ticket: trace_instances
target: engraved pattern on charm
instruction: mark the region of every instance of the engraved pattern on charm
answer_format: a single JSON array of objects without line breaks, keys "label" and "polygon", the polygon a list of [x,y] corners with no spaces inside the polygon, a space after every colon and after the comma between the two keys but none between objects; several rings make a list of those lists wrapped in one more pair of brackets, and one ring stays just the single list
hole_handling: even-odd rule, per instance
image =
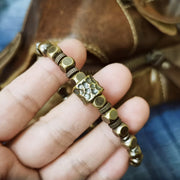
[{"label": "engraved pattern on charm", "polygon": [[74,90],[73,88],[73,92],[81,98],[85,104],[92,102],[94,98],[101,94],[103,90],[103,89],[99,84],[91,75],[87,75],[85,78],[75,85]]}]

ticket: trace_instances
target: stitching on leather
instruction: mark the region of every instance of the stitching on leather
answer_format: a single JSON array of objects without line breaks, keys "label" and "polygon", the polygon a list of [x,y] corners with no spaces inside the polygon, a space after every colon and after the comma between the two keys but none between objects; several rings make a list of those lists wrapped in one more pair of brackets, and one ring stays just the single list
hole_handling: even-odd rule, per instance
[{"label": "stitching on leather", "polygon": [[133,20],[126,9],[120,1],[121,0],[116,0],[116,1],[124,13],[124,14],[126,17],[128,21],[132,32],[133,38],[133,46],[130,52],[130,55],[134,53],[136,51],[138,43],[138,37],[134,22]]},{"label": "stitching on leather", "polygon": [[156,0],[145,0],[145,3],[150,3]]},{"label": "stitching on leather", "polygon": [[158,72],[160,83],[161,88],[162,92],[163,100],[166,101],[167,99],[167,90],[166,86],[167,88],[164,76],[160,73]]},{"label": "stitching on leather", "polygon": [[[131,8],[131,7],[135,6],[133,0],[129,3],[125,4],[125,2],[124,4],[122,0],[121,1],[125,9]],[[144,0],[143,4],[144,3],[146,3],[146,4],[156,1],[154,0]]]}]

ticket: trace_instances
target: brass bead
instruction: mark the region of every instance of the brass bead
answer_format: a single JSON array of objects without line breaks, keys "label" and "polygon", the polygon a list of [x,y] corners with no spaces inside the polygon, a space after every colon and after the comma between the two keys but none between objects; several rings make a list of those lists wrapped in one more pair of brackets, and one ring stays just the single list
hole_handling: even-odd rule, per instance
[{"label": "brass bead", "polygon": [[124,141],[122,141],[122,143],[126,148],[130,150],[136,147],[137,145],[137,139],[134,135],[130,135],[129,138]]},{"label": "brass bead", "polygon": [[83,80],[86,76],[83,72],[79,71],[81,72],[76,73],[75,75],[71,77],[72,82],[75,84],[76,84]]},{"label": "brass bead", "polygon": [[94,99],[93,104],[93,106],[99,109],[103,107],[107,101],[106,100],[105,96],[103,95],[99,95],[101,96],[98,96]]},{"label": "brass bead", "polygon": [[52,45],[51,46],[47,48],[47,56],[52,59],[55,60],[57,56],[61,53],[62,53],[62,51],[58,46]]},{"label": "brass bead", "polygon": [[75,85],[73,89],[73,92],[78,95],[85,104],[92,102],[93,102],[94,99],[102,93],[103,89],[99,84],[91,75],[87,75],[87,76]]},{"label": "brass bead", "polygon": [[112,123],[113,122],[118,118],[118,114],[116,109],[115,108],[111,108],[111,109],[106,112],[106,113],[101,116],[101,119],[108,124]]},{"label": "brass bead", "polygon": [[143,157],[143,155],[139,156],[141,157],[135,158],[130,158],[130,163],[129,161],[130,165],[131,165],[136,167],[140,165],[142,161]]},{"label": "brass bead", "polygon": [[40,56],[44,56],[43,55],[40,51],[39,48],[40,42],[36,43],[36,53],[35,51],[36,55]]},{"label": "brass bead", "polygon": [[75,62],[73,58],[69,57],[66,57],[62,59],[59,65],[62,71],[65,72],[66,72],[71,69],[75,67]]},{"label": "brass bead", "polygon": [[142,155],[142,153],[141,149],[139,145],[138,144],[135,148],[131,149],[129,153],[131,158],[133,158],[138,157]]},{"label": "brass bead", "polygon": [[39,54],[37,55],[43,56],[47,56],[47,49],[53,45],[51,43],[47,41],[48,42],[38,43],[36,45],[36,52]]},{"label": "brass bead", "polygon": [[128,128],[126,124],[122,122],[117,128],[113,129],[114,134],[119,137],[123,138],[129,135]]}]

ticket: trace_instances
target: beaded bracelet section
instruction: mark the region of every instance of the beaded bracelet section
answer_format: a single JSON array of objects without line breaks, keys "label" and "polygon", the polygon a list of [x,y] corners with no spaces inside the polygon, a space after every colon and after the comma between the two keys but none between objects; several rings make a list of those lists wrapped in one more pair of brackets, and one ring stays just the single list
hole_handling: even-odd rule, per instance
[{"label": "beaded bracelet section", "polygon": [[73,83],[74,84],[73,91],[83,102],[85,104],[92,103],[93,106],[98,109],[101,115],[101,119],[109,125],[115,135],[120,138],[122,145],[126,148],[129,153],[129,161],[130,165],[137,166],[142,162],[143,156],[141,149],[137,143],[137,140],[135,136],[130,134],[129,131],[128,126],[119,119],[117,110],[107,101],[105,96],[102,94],[103,88],[99,84],[93,77],[92,75],[86,75],[76,67],[74,59],[65,55],[61,49],[56,45],[48,41],[40,43],[36,43],[36,55],[43,56],[51,58],[60,68]]}]

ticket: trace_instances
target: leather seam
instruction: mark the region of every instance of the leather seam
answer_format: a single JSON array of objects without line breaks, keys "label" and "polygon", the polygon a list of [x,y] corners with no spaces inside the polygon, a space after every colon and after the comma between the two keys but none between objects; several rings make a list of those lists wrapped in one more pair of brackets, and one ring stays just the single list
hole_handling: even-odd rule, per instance
[{"label": "leather seam", "polygon": [[162,82],[164,77],[163,76],[161,73],[158,73],[160,82],[161,89],[163,100],[166,101],[167,99],[167,91],[164,85],[163,84],[165,83]]},{"label": "leather seam", "polygon": [[[122,0],[121,0],[123,5],[125,9],[131,8],[131,7],[135,6],[133,1],[129,2],[128,4],[124,4]],[[143,0],[145,1],[143,2],[147,4],[152,2],[156,0]]]},{"label": "leather seam", "polygon": [[120,1],[121,0],[116,0],[116,1],[122,10],[129,23],[133,38],[133,46],[131,50],[130,51],[130,55],[134,53],[136,51],[138,43],[138,37],[134,22],[133,20],[126,9]]}]

